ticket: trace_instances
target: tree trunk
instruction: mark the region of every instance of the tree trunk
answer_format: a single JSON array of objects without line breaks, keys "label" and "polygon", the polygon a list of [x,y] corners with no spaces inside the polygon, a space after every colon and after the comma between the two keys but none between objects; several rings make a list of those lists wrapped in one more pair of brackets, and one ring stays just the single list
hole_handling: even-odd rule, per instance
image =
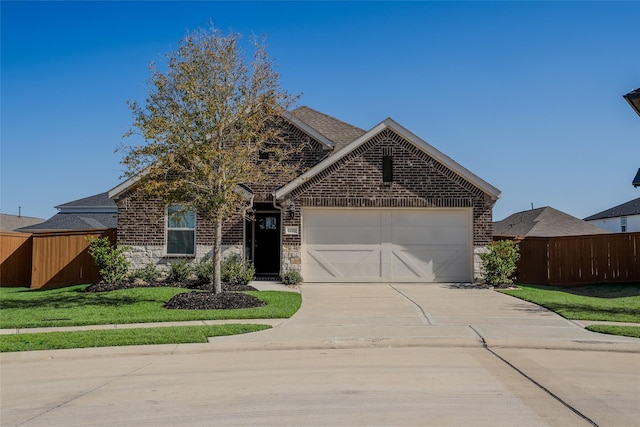
[{"label": "tree trunk", "polygon": [[215,221],[215,227],[214,236],[215,238],[213,250],[213,261],[214,265],[213,282],[213,290],[216,295],[222,292],[221,271],[221,259],[222,237],[222,220],[219,216]]}]

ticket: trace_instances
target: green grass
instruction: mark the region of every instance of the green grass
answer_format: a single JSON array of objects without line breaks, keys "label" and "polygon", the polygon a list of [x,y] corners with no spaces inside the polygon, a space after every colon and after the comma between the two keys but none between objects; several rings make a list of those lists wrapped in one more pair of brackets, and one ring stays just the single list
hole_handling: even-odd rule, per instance
[{"label": "green grass", "polygon": [[517,290],[502,290],[503,293],[540,305],[553,311],[568,319],[579,320],[627,322],[640,323],[640,284],[602,284],[567,288],[535,285],[519,285],[521,289]]},{"label": "green grass", "polygon": [[640,338],[640,327],[630,326],[606,325],[591,325],[586,327],[586,329],[595,332],[613,335],[627,336],[630,337]]},{"label": "green grass", "polygon": [[267,325],[245,324],[228,324],[224,325],[168,327],[124,329],[65,332],[33,333],[0,336],[0,352],[8,352],[42,350],[78,348],[162,344],[197,343],[206,343],[208,337],[240,334],[258,331],[271,328]]},{"label": "green grass", "polygon": [[183,288],[171,288],[167,287],[126,289],[103,293],[82,293],[87,285],[76,286],[42,291],[25,288],[0,288],[0,328],[26,328],[56,326],[71,326],[105,324],[143,323],[154,322],[201,320],[282,318],[290,317],[300,308],[301,298],[299,293],[274,291],[246,292],[264,301],[266,305],[259,308],[227,310],[169,310],[161,306],[177,293],[189,291]]}]

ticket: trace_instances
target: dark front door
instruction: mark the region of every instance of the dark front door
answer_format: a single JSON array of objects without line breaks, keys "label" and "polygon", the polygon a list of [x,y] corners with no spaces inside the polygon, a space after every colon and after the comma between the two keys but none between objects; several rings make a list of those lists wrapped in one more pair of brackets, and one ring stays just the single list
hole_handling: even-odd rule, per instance
[{"label": "dark front door", "polygon": [[281,233],[280,220],[280,212],[257,212],[255,215],[255,220],[253,224],[253,261],[257,275],[265,276],[266,275],[279,275],[280,265],[280,237]]}]

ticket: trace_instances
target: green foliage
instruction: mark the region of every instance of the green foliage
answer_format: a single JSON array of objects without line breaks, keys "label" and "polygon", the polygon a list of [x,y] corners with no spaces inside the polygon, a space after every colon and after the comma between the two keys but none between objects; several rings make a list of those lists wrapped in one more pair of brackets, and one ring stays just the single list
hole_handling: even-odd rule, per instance
[{"label": "green foliage", "polygon": [[156,282],[161,275],[160,271],[154,263],[149,263],[144,268],[134,271],[130,276],[135,279],[140,279],[147,283],[152,283]]},{"label": "green foliage", "polygon": [[254,280],[255,278],[255,269],[251,261],[244,261],[238,256],[234,255],[221,262],[221,275],[222,281],[226,283],[244,285]]},{"label": "green foliage", "polygon": [[510,277],[516,269],[516,262],[520,257],[519,250],[519,246],[510,240],[493,241],[488,247],[487,245],[488,252],[479,254],[482,261],[482,268],[485,275],[486,282],[491,285],[496,285],[511,284],[512,281]]},{"label": "green foliage", "polygon": [[170,263],[169,273],[167,279],[170,282],[183,282],[189,280],[194,273],[194,269],[187,259],[180,259]]},{"label": "green foliage", "polygon": [[129,248],[122,246],[112,245],[108,237],[100,238],[89,238],[89,252],[98,267],[103,279],[106,283],[117,284],[126,280],[128,276],[129,264],[124,254]]},{"label": "green foliage", "polygon": [[214,263],[212,259],[208,257],[203,257],[196,266],[196,270],[197,280],[199,284],[208,283],[212,282],[213,278],[214,268]]},{"label": "green foliage", "polygon": [[303,282],[303,279],[301,275],[298,271],[294,270],[290,270],[282,274],[281,278],[283,282],[287,285],[293,285],[298,284]]}]

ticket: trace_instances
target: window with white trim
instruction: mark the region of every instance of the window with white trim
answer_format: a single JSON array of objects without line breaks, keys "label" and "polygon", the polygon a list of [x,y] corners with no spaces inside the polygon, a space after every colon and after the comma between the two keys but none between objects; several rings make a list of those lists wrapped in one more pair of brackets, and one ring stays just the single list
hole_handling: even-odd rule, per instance
[{"label": "window with white trim", "polygon": [[626,232],[627,230],[627,217],[622,217],[620,218],[621,228],[621,232]]},{"label": "window with white trim", "polygon": [[167,207],[167,255],[180,255],[191,256],[195,255],[195,212],[191,209],[186,209],[180,205],[172,205]]}]

